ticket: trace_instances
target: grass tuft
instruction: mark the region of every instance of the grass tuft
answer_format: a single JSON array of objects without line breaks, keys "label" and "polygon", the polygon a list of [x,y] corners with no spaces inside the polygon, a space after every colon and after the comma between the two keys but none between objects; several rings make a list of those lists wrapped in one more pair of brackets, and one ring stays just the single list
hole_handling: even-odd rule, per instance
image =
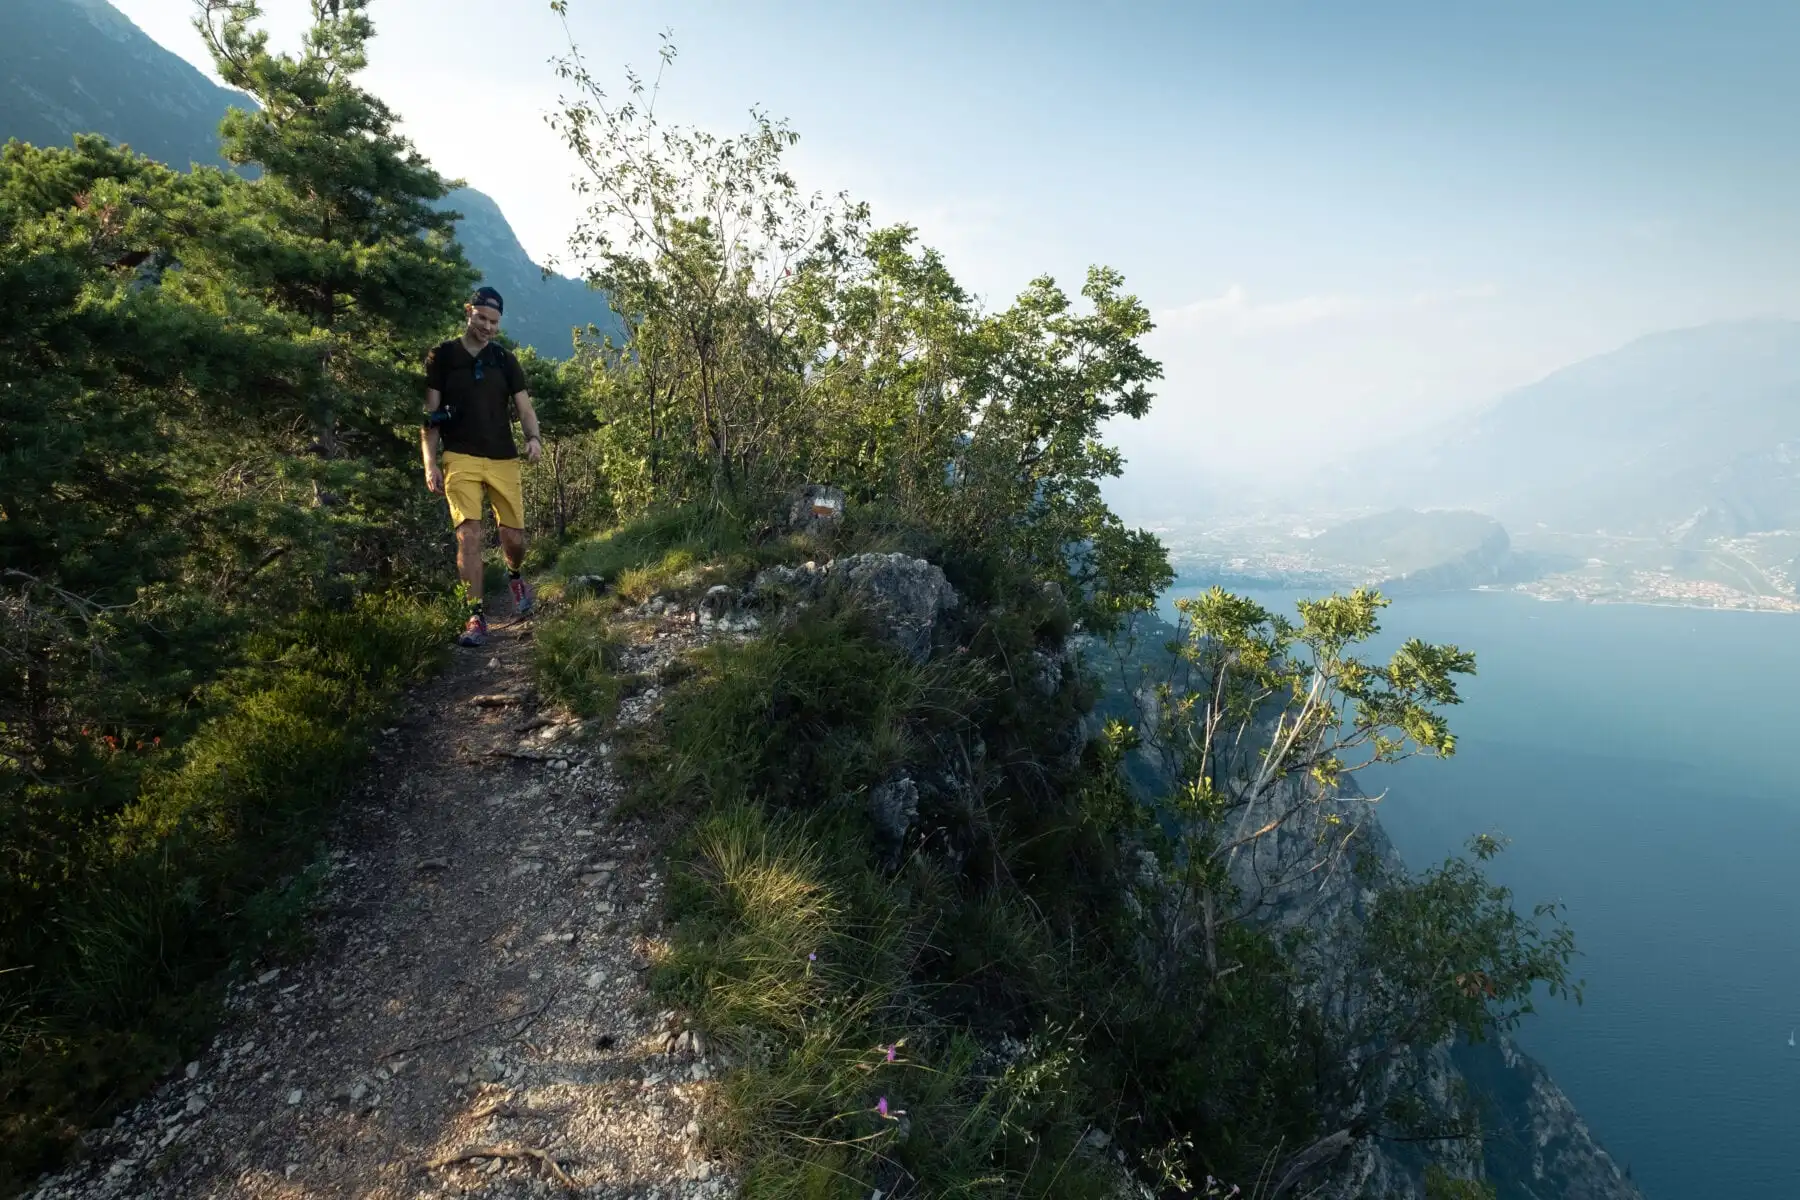
[{"label": "grass tuft", "polygon": [[615,713],[625,687],[620,676],[624,643],[609,623],[601,602],[584,597],[566,610],[538,624],[535,634],[534,667],[540,689],[546,698],[586,718],[608,719]]}]

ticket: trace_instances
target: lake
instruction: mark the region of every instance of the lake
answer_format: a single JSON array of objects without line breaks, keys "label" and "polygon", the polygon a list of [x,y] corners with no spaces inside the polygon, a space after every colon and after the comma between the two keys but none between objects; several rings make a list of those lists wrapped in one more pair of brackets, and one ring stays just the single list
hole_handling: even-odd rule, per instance
[{"label": "lake", "polygon": [[[1390,788],[1381,817],[1401,853],[1415,870],[1458,850],[1472,833],[1498,831],[1511,843],[1489,870],[1524,909],[1541,900],[1562,900],[1582,954],[1574,969],[1588,983],[1583,1006],[1549,1000],[1519,1029],[1518,1042],[1544,1064],[1650,1200],[1800,1198],[1800,1049],[1787,1045],[1800,1020],[1800,799],[1794,752],[1800,748],[1800,619],[1790,615],[1536,601],[1502,593],[1465,592],[1399,599],[1383,613],[1382,654],[1410,635],[1475,651],[1478,673],[1461,687],[1465,702],[1450,713],[1459,751],[1451,761],[1414,760],[1389,770],[1374,784]],[[1255,592],[1264,606],[1293,615],[1294,594]]]}]

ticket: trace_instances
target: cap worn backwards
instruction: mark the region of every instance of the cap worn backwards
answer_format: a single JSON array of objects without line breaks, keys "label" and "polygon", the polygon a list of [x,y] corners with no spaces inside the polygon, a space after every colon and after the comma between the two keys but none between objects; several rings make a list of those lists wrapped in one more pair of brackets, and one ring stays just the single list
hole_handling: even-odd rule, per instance
[{"label": "cap worn backwards", "polygon": [[472,307],[489,307],[502,314],[504,310],[504,303],[501,294],[491,286],[482,286],[475,291],[469,302]]}]

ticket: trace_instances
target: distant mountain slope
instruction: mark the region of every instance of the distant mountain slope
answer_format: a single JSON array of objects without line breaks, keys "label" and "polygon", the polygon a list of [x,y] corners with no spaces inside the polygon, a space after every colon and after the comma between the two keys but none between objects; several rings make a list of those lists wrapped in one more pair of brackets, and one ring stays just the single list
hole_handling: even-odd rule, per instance
[{"label": "distant mountain slope", "polygon": [[506,302],[503,331],[521,345],[532,345],[545,357],[566,358],[572,353],[572,329],[592,323],[618,337],[619,322],[609,307],[605,293],[588,287],[585,282],[553,274],[546,278],[538,265],[532,262],[496,202],[485,194],[469,187],[450,192],[438,206],[462,214],[456,232],[469,260],[484,272],[484,282],[498,288]]},{"label": "distant mountain slope", "polygon": [[181,58],[162,48],[104,0],[5,0],[5,36],[0,37],[0,141],[14,137],[38,145],[65,145],[75,132],[95,132],[183,170],[194,163],[221,165],[216,127],[228,108],[251,103],[244,94],[215,84]]},{"label": "distant mountain slope", "polygon": [[[105,0],[0,0],[5,19],[0,40],[0,142],[14,138],[40,145],[65,145],[77,132],[94,132],[183,170],[196,163],[222,166],[216,126],[228,108],[253,103],[245,94],[217,85],[186,61],[159,45]],[[559,275],[547,279],[530,259],[494,200],[473,189],[458,189],[441,203],[463,215],[456,231],[470,260],[506,298],[505,333],[551,357],[566,357],[572,350],[571,328],[592,322],[611,332],[619,328],[603,294]]]},{"label": "distant mountain slope", "polygon": [[1800,322],[1767,320],[1706,326],[1647,336],[1616,351],[1579,363],[1502,397],[1471,420],[1380,455],[1386,502],[1464,506],[1491,513],[1518,529],[1540,522],[1561,530],[1679,536],[1689,521],[1715,536],[1800,527]]},{"label": "distant mountain slope", "polygon": [[1503,551],[1507,540],[1504,529],[1489,516],[1468,511],[1440,511],[1422,512],[1400,509],[1357,518],[1331,528],[1311,539],[1307,547],[1316,557],[1331,562],[1384,569],[1397,577],[1455,560],[1497,542]]}]

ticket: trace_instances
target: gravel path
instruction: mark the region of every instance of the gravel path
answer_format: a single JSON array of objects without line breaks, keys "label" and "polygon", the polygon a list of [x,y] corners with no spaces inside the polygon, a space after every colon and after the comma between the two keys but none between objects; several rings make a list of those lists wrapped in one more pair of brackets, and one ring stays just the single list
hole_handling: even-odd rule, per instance
[{"label": "gravel path", "polygon": [[[90,1135],[87,1160],[30,1193],[37,1197],[299,1197],[414,1198],[446,1196],[726,1197],[734,1185],[699,1149],[697,1117],[716,1084],[706,1049],[648,1003],[644,976],[659,935],[664,869],[651,832],[610,818],[622,792],[610,762],[609,727],[594,728],[538,706],[531,690],[529,627],[497,627],[486,649],[457,649],[454,667],[415,694],[336,830],[315,951],[305,962],[265,972],[232,991],[228,1022],[204,1054],[111,1128]],[[650,673],[703,636],[690,614],[653,615],[639,625],[624,669]],[[654,686],[622,705],[620,723],[645,720],[659,699]]]}]

